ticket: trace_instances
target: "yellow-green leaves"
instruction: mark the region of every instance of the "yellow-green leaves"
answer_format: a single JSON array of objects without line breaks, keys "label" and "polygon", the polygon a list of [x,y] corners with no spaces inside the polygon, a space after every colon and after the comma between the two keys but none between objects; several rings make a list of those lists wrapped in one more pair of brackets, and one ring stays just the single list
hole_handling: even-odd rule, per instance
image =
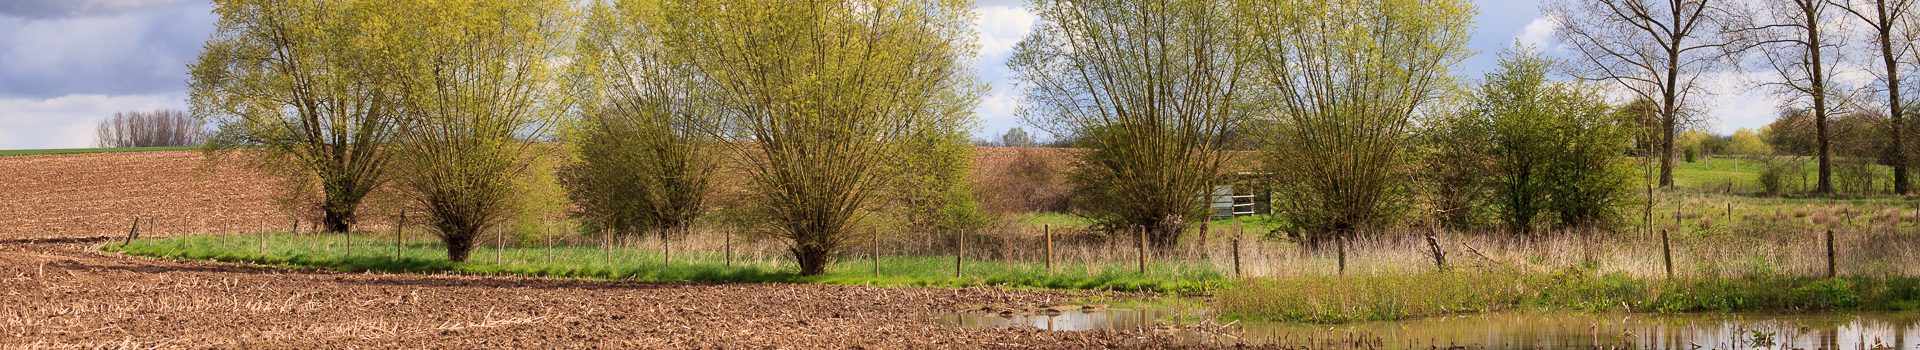
[{"label": "yellow-green leaves", "polygon": [[774,234],[790,240],[803,274],[820,274],[860,220],[901,173],[893,159],[922,153],[911,140],[962,133],[980,89],[965,65],[972,55],[971,4],[963,0],[873,0],[828,2],[789,0],[664,1],[668,47],[695,68],[717,114],[713,131],[740,148],[736,162],[748,167],[758,209],[773,222]]},{"label": "yellow-green leaves", "polygon": [[1267,168],[1276,176],[1277,213],[1287,218],[1293,229],[1315,243],[1395,220],[1406,194],[1404,166],[1413,117],[1450,79],[1449,70],[1469,53],[1465,48],[1474,8],[1465,0],[1249,0],[1240,2],[1239,12],[1266,14],[1247,18],[1249,49],[1263,83],[1265,114],[1261,115]]},{"label": "yellow-green leaves", "polygon": [[570,3],[563,0],[492,1],[482,0],[416,0],[393,2],[404,15],[393,27],[392,38],[407,43],[385,60],[393,62],[404,111],[395,148],[402,153],[400,185],[417,206],[426,210],[454,260],[463,262],[477,235],[509,219],[524,191],[519,185],[531,165],[544,160],[551,148],[536,145],[562,110],[569,108],[570,99],[559,93],[557,78],[565,63],[561,48],[574,32]]}]

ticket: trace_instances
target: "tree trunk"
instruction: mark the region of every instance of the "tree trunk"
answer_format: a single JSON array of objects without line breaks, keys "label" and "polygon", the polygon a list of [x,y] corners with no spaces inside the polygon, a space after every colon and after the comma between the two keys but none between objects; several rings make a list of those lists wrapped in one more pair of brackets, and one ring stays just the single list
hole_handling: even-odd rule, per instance
[{"label": "tree trunk", "polygon": [[459,263],[463,263],[467,261],[473,248],[474,240],[477,235],[477,230],[462,230],[466,232],[452,232],[442,233],[441,237],[447,249],[449,260]]},{"label": "tree trunk", "polygon": [[1888,95],[1891,144],[1890,165],[1893,169],[1894,193],[1900,195],[1904,195],[1910,192],[1904,136],[1905,131],[1903,117],[1898,60],[1894,55],[1892,39],[1892,25],[1888,5],[1884,0],[1879,2],[1877,7],[1879,18],[1877,32],[1884,69]]},{"label": "tree trunk", "polygon": [[1808,56],[1811,67],[1809,79],[1815,119],[1819,158],[1817,192],[1824,194],[1832,194],[1830,144],[1828,121],[1829,115],[1826,104],[1825,78],[1822,64],[1821,47],[1822,43],[1819,26],[1820,22],[1812,7],[1803,8],[1806,28]]},{"label": "tree trunk", "polygon": [[791,249],[801,269],[800,274],[803,276],[816,276],[824,274],[827,266],[831,261],[830,252],[826,249],[822,249],[815,245],[800,244]]},{"label": "tree trunk", "polygon": [[324,213],[323,224],[323,228],[329,232],[336,233],[343,233],[348,232],[352,229],[351,225],[355,215],[355,210],[350,207],[346,209],[337,209],[331,205]]}]

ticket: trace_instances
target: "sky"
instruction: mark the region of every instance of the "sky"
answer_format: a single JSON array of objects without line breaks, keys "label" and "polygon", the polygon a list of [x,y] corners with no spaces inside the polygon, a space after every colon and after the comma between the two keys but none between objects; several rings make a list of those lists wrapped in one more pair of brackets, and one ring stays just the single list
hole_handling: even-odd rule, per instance
[{"label": "sky", "polygon": [[[0,149],[76,148],[93,146],[94,123],[116,112],[166,108],[187,109],[187,64],[195,59],[217,20],[207,0],[0,0]],[[1012,127],[1023,126],[1015,114],[1019,103],[1004,59],[1037,21],[1024,7],[1024,0],[977,0],[979,16],[975,24],[981,49],[974,68],[990,89],[975,110],[979,121],[974,130],[976,138],[993,138]],[[1568,54],[1551,40],[1555,22],[1542,16],[1536,0],[1475,0],[1480,10],[1469,48],[1476,52],[1454,71],[1461,78],[1476,79],[1495,66],[1498,52],[1518,41],[1541,47],[1555,54]],[[1724,134],[1738,128],[1755,128],[1770,122],[1778,99],[1756,92],[1743,79],[1727,78],[1709,84],[1714,94],[1707,103],[1712,131]]]}]

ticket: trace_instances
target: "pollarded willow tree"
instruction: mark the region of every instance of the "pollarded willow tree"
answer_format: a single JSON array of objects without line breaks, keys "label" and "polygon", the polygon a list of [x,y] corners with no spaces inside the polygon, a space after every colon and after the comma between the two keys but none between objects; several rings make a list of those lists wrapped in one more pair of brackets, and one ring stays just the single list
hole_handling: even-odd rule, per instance
[{"label": "pollarded willow tree", "polygon": [[881,198],[909,171],[937,172],[941,169],[905,169],[899,158],[926,156],[917,141],[962,133],[981,89],[966,66],[973,53],[972,12],[968,0],[864,0],[823,2],[794,0],[667,1],[669,45],[682,53],[700,73],[716,109],[716,128],[747,170],[756,211],[767,220],[769,233],[786,241],[805,275],[822,275],[834,256],[851,240],[863,217],[874,213]]},{"label": "pollarded willow tree", "polygon": [[571,92],[585,108],[569,130],[569,143],[578,159],[563,170],[563,185],[586,219],[598,226],[626,233],[655,232],[664,239],[683,236],[702,212],[718,162],[720,144],[707,129],[714,114],[711,107],[696,97],[701,82],[695,70],[665,46],[664,16],[658,0],[627,0],[612,3],[598,2],[591,7],[572,63]]},{"label": "pollarded willow tree", "polygon": [[1236,11],[1264,14],[1247,19],[1251,42],[1249,52],[1265,92],[1262,129],[1258,134],[1266,135],[1263,165],[1273,174],[1276,200],[1274,209],[1312,246],[1340,237],[1351,238],[1357,231],[1392,221],[1405,200],[1410,174],[1405,173],[1415,113],[1436,97],[1438,90],[1450,82],[1449,70],[1469,54],[1465,48],[1476,9],[1467,1],[1441,0],[1268,0],[1244,2]]},{"label": "pollarded willow tree", "polygon": [[1729,0],[1551,0],[1542,10],[1560,22],[1555,36],[1577,53],[1578,58],[1571,61],[1577,76],[1585,80],[1613,82],[1638,98],[1652,102],[1656,108],[1650,124],[1656,127],[1650,134],[1659,157],[1659,187],[1671,186],[1675,137],[1695,113],[1689,113],[1688,105],[1704,92],[1700,84],[1702,75],[1717,71],[1723,63],[1725,41],[1720,36],[1726,14],[1716,8]]},{"label": "pollarded willow tree", "polygon": [[216,0],[215,11],[220,16],[215,33],[208,39],[198,60],[189,66],[192,113],[212,123],[219,129],[209,142],[210,150],[257,149],[255,165],[287,176],[298,197],[317,191],[322,196],[316,203],[328,231],[350,231],[362,200],[386,181],[393,156],[385,145],[394,139],[401,107],[389,54],[401,44],[383,31],[394,22],[395,2],[354,0],[301,1],[253,0]]},{"label": "pollarded willow tree", "polygon": [[400,82],[398,93],[405,107],[396,141],[390,145],[399,156],[400,186],[415,204],[424,209],[454,262],[465,261],[478,236],[506,220],[515,211],[529,167],[545,158],[549,148],[532,142],[546,132],[552,118],[568,104],[553,82],[560,65],[559,49],[571,30],[568,0],[492,1],[486,0],[398,1],[406,19],[392,27],[394,38],[410,45],[382,59],[395,61]]},{"label": "pollarded willow tree", "polygon": [[1029,123],[1048,128],[1055,134],[1078,136],[1084,152],[1072,176],[1082,213],[1110,230],[1146,229],[1148,241],[1159,252],[1171,250],[1189,225],[1207,219],[1210,185],[1219,182],[1229,146],[1227,139],[1248,116],[1240,103],[1246,64],[1238,34],[1239,19],[1229,1],[1195,0],[1113,1],[1036,0],[1031,7],[1041,20],[1039,27],[1017,47],[1009,62],[1023,94],[1022,115]]}]

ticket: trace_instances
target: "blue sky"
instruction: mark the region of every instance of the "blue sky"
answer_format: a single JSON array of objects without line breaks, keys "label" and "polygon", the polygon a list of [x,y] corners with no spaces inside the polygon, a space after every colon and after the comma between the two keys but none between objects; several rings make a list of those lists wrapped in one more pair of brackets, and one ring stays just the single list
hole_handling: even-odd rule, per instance
[{"label": "blue sky", "polygon": [[[163,108],[186,108],[186,64],[193,61],[216,20],[206,0],[0,0],[0,149],[91,147],[94,123],[114,112]],[[993,88],[975,110],[980,121],[975,130],[976,137],[996,135],[1020,124],[1014,113],[1016,103],[1004,62],[1008,52],[1033,24],[1033,17],[1024,10],[1024,0],[980,0],[977,5],[981,15],[975,26],[980,30],[981,56],[975,64],[977,73]],[[1495,64],[1495,54],[1518,39],[1553,49],[1551,21],[1543,20],[1535,0],[1477,0],[1480,11],[1470,47],[1477,52],[1455,72],[1463,78],[1476,79]],[[1772,105],[1763,96],[1731,95],[1713,99],[1713,129],[1724,133],[1738,127],[1758,127],[1770,120]],[[1725,91],[1745,91],[1734,84],[1722,84]]]}]

